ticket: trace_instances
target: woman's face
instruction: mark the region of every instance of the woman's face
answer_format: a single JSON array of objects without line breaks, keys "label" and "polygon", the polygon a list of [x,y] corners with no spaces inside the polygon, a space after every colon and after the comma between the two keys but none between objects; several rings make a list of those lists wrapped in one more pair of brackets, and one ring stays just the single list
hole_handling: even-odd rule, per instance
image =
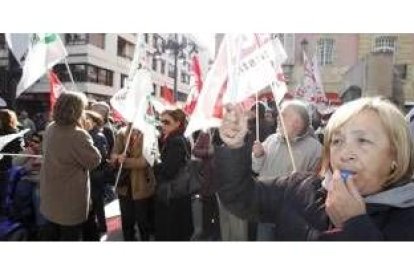
[{"label": "woman's face", "polygon": [[95,124],[90,116],[86,115],[84,121],[84,123],[85,127],[84,125],[85,130],[89,130],[88,131],[92,129],[94,129],[92,128],[96,125]]},{"label": "woman's face", "polygon": [[180,123],[179,121],[175,121],[172,117],[166,114],[165,114],[161,116],[162,130],[162,131],[164,135],[168,135],[172,132],[178,129],[180,125]]},{"label": "woman's face", "polygon": [[354,172],[354,182],[361,195],[365,196],[376,193],[382,190],[382,186],[387,180],[391,172],[391,165],[395,157],[392,152],[390,141],[378,116],[374,111],[366,110],[357,115],[351,119],[334,133],[330,145],[330,161],[331,167],[334,171],[345,169]]}]

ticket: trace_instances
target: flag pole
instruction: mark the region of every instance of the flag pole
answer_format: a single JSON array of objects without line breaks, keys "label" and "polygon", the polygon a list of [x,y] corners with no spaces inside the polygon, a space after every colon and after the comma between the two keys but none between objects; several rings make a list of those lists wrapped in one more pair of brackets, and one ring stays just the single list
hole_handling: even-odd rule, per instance
[{"label": "flag pole", "polygon": [[67,69],[70,79],[72,83],[73,88],[75,91],[79,91],[76,85],[71,71],[66,57],[64,58],[65,62],[65,65]]},{"label": "flag pole", "polygon": [[259,124],[259,109],[258,92],[255,93],[256,101],[256,111],[255,109],[256,115],[256,141],[260,141]]},{"label": "flag pole", "polygon": [[[133,121],[129,123],[130,127],[127,137],[127,142],[126,140],[124,151],[123,149],[122,155],[126,155],[126,152],[129,146],[133,128],[133,123],[138,113],[139,109],[140,108],[137,108],[133,117],[134,119]],[[118,184],[122,169],[123,165],[124,162],[122,162],[119,167],[118,170],[116,180],[114,185],[114,189],[116,189]]]},{"label": "flag pole", "polygon": [[[134,55],[133,59],[131,63],[126,86],[126,90],[130,93],[130,87],[133,79],[139,67],[140,63],[140,47],[142,36],[141,34],[137,33],[136,43],[134,51]],[[125,155],[127,150],[129,146],[131,134],[132,134],[133,124],[137,116],[139,111],[139,107],[137,107],[132,118],[132,119],[129,132],[127,136],[127,139],[125,147],[123,151],[122,155]],[[119,167],[117,174],[116,180],[114,185],[114,189],[116,189],[118,184],[123,165],[123,161]]]},{"label": "flag pole", "polygon": [[0,161],[2,158],[2,156],[14,156],[21,157],[38,158],[42,158],[42,155],[25,154],[21,154],[5,153],[0,153]]}]

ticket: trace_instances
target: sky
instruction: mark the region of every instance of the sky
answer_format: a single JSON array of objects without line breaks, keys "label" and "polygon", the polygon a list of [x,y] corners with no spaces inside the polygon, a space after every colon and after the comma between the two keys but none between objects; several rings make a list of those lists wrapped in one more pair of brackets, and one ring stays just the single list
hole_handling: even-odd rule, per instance
[{"label": "sky", "polygon": [[203,46],[207,48],[209,52],[210,56],[210,57],[214,57],[215,51],[215,34],[213,33],[192,33],[192,35],[194,35],[197,40],[198,43]]}]

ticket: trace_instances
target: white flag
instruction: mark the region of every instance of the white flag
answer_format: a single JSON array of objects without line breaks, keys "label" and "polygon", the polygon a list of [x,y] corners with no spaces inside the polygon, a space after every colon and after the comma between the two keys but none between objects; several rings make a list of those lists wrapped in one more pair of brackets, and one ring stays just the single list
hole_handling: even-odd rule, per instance
[{"label": "white flag", "polygon": [[31,35],[31,39],[26,57],[24,61],[23,73],[16,91],[16,98],[39,79],[51,68],[67,56],[66,50],[58,34],[52,33],[37,33]]},{"label": "white flag", "polygon": [[16,139],[20,137],[22,137],[31,129],[26,129],[19,132],[20,133],[6,135],[0,136],[0,151],[9,143]]},{"label": "white flag", "polygon": [[151,166],[153,165],[158,153],[158,144],[157,140],[158,134],[155,123],[155,119],[148,112],[150,107],[149,102],[153,88],[151,74],[148,69],[138,69],[135,74],[131,84],[130,82],[129,91],[126,88],[119,91],[111,98],[110,102],[112,107],[128,122],[133,123],[133,128],[139,129],[143,134],[143,156]]},{"label": "white flag", "polygon": [[7,42],[9,48],[13,54],[15,58],[20,65],[22,68],[23,66],[25,57],[26,57],[29,47],[29,46],[31,35],[30,33],[5,33],[5,38]]},{"label": "white flag", "polygon": [[281,64],[286,60],[287,55],[278,39],[271,39],[269,35],[263,34],[243,34],[233,35],[225,35],[214,63],[211,69],[208,73],[197,103],[186,130],[185,136],[189,136],[195,131],[200,129],[205,130],[212,127],[218,127],[221,123],[221,109],[224,103],[239,103],[244,101],[250,96],[272,84],[276,88],[274,92],[286,93],[287,89],[283,84],[277,81],[277,74],[280,74],[281,68]]},{"label": "white flag", "polygon": [[280,65],[287,59],[286,53],[278,38],[272,39],[266,34],[244,34],[230,40],[230,44],[235,43],[236,47],[229,47],[236,50],[238,53],[235,59],[231,59],[232,61],[229,66],[234,74],[229,74],[230,83],[235,83],[235,86],[231,85],[231,93],[227,93],[223,100],[225,104],[230,102],[235,103],[241,102],[247,98],[276,81],[276,75],[280,69]]}]

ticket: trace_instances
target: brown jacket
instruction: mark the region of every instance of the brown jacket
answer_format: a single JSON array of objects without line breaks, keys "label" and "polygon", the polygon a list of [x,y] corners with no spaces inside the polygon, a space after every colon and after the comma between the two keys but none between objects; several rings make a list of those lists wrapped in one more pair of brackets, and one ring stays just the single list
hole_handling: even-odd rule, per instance
[{"label": "brown jacket", "polygon": [[48,220],[61,225],[76,225],[86,221],[89,210],[90,194],[89,170],[93,169],[100,163],[101,157],[97,148],[93,146],[93,142],[88,132],[78,127],[72,126],[60,126],[53,123],[46,129],[43,142],[43,162],[40,174],[40,211]]},{"label": "brown jacket", "polygon": [[[135,142],[130,144],[130,150],[122,167],[130,170],[130,186],[132,198],[135,200],[143,199],[151,197],[154,193],[155,187],[155,179],[152,168],[148,164],[143,155],[142,146],[143,148],[143,134],[138,134]],[[124,150],[128,133],[127,126],[118,131],[115,141],[113,152],[115,154],[122,154]],[[117,189],[118,194],[126,196],[129,186],[119,183]]]}]

